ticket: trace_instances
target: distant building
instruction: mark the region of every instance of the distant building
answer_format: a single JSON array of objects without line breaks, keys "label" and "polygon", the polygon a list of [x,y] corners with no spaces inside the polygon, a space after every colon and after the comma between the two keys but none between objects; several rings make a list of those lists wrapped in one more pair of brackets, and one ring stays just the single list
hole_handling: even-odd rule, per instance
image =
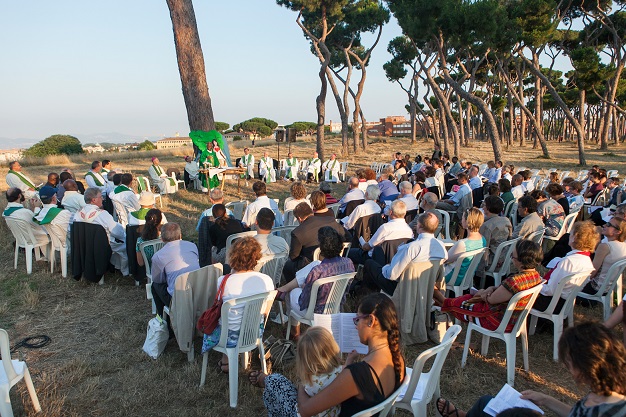
[{"label": "distant building", "polygon": [[192,145],[192,140],[188,137],[169,137],[171,138],[166,138],[159,140],[155,143],[157,150],[164,149],[171,149],[189,146],[190,148]]},{"label": "distant building", "polygon": [[334,122],[330,121],[328,126],[329,126],[331,134],[332,133],[341,133],[342,129],[342,123],[340,122]]},{"label": "distant building", "polygon": [[101,144],[96,143],[95,145],[89,146],[83,146],[83,148],[84,152],[89,153],[100,153],[105,152],[105,148],[100,145]]},{"label": "distant building", "polygon": [[[406,137],[411,137],[411,125],[410,120],[408,120],[403,116],[388,116],[384,118],[381,118],[379,122],[372,126],[368,122],[366,125],[368,128],[368,135],[373,136],[383,136]],[[426,136],[427,132],[427,123],[423,121],[419,120],[416,123],[416,136]]]},{"label": "distant building", "polygon": [[22,159],[23,155],[22,150],[16,149],[13,149],[9,150],[4,150],[0,151],[0,162],[9,162],[18,160]]},{"label": "distant building", "polygon": [[[254,134],[250,132],[231,132],[222,135],[225,140],[229,141],[233,141],[235,137],[239,137],[244,140],[251,140],[255,139],[255,134]],[[257,138],[258,140],[258,134],[257,136],[256,134]]]}]

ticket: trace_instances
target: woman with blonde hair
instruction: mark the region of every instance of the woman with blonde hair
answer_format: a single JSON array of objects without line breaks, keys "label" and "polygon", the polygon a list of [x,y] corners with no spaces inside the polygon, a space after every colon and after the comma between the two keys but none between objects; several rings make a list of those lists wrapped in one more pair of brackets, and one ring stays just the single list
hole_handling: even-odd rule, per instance
[{"label": "woman with blonde hair", "polygon": [[459,273],[455,282],[450,282],[454,271],[456,261],[462,254],[479,249],[485,248],[487,245],[486,239],[479,233],[480,228],[484,222],[484,213],[479,209],[474,207],[465,211],[462,217],[462,226],[467,232],[467,237],[458,241],[452,246],[448,252],[448,258],[444,265],[445,277],[446,281],[449,286],[460,285],[464,280],[466,271],[468,269],[473,257],[468,257],[463,260]]},{"label": "woman with blonde hair", "polygon": [[607,272],[615,262],[626,258],[626,220],[614,217],[602,226],[602,232],[607,241],[599,244],[595,250],[593,264],[595,271],[591,273],[590,280],[581,291],[590,294],[595,294],[601,287],[605,281]]}]

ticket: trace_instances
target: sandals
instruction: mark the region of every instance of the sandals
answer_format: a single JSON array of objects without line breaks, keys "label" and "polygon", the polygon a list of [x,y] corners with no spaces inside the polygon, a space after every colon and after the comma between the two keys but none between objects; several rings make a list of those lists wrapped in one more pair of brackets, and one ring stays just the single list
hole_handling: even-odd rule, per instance
[{"label": "sandals", "polygon": [[[458,409],[451,403],[446,399],[439,397],[436,403],[437,410],[442,417],[458,417]],[[453,408],[453,410],[450,409]]]},{"label": "sandals", "polygon": [[229,372],[229,364],[227,363],[223,363],[221,359],[220,359],[217,364],[218,367],[221,373],[228,374]]},{"label": "sandals", "polygon": [[[252,370],[248,375],[248,379],[251,385],[255,387],[262,388],[266,387],[265,386],[264,381],[266,375],[261,371],[257,370]],[[263,378],[261,378],[261,375],[263,375]]]}]

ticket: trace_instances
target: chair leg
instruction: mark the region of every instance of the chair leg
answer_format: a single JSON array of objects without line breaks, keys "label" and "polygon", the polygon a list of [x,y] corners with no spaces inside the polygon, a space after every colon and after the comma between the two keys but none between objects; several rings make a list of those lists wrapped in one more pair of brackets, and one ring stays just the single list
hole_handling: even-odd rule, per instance
[{"label": "chair leg", "polygon": [[481,355],[483,356],[487,356],[488,353],[488,349],[490,340],[490,336],[484,335],[483,333],[482,337],[481,348]]},{"label": "chair leg", "polygon": [[34,248],[30,246],[27,246],[25,250],[26,254],[26,258],[27,274],[31,274],[32,273],[33,263],[33,250],[37,251],[38,249],[39,248]]},{"label": "chair leg", "polygon": [[506,357],[507,379],[507,383],[513,387],[514,385],[515,374],[516,346],[516,339],[514,334],[504,334],[504,336],[506,347]]},{"label": "chair leg", "polygon": [[465,340],[461,366],[464,368],[466,364],[469,347],[471,339],[471,333],[472,331],[470,326],[468,326],[468,328],[466,332],[466,336]]},{"label": "chair leg", "polygon": [[282,301],[279,300],[279,310],[281,326],[285,324],[284,320],[284,316],[283,305]]},{"label": "chair leg", "polygon": [[192,363],[194,360],[195,348],[194,350],[193,339],[191,345],[189,352],[188,350],[187,356],[188,362]]},{"label": "chair leg", "polygon": [[19,250],[19,246],[16,240],[15,244],[15,248],[14,265],[14,269],[17,269],[18,265]]},{"label": "chair leg", "polygon": [[205,383],[208,360],[208,352],[203,353],[203,360],[202,365],[201,376],[200,387],[203,387]]},{"label": "chair leg", "polygon": [[50,273],[53,274],[54,272],[55,265],[56,261],[56,252],[53,248],[52,252],[52,256],[50,258],[49,256],[50,268]]},{"label": "chair leg", "polygon": [[287,320],[287,324],[286,339],[288,340],[290,335],[291,325],[291,323],[292,319],[290,315]]},{"label": "chair leg", "polygon": [[[613,294],[611,293],[606,296],[602,297],[603,310],[604,318],[605,321],[610,317],[611,313],[612,303],[613,305],[612,300]],[[605,299],[610,296],[609,300]]]},{"label": "chair leg", "polygon": [[553,351],[553,359],[556,363],[558,360],[558,342],[563,332],[563,321],[560,317],[556,316],[557,317],[553,317],[554,325]]},{"label": "chair leg", "polygon": [[257,343],[257,347],[259,351],[259,355],[261,364],[262,370],[264,374],[267,374],[267,363],[266,363],[264,347],[262,338],[259,338],[258,342]]},{"label": "chair leg", "polygon": [[24,380],[27,386],[28,391],[32,401],[35,412],[41,412],[41,407],[37,395],[36,391],[33,384],[29,371],[26,365],[24,365]]},{"label": "chair leg", "polygon": [[529,333],[530,335],[534,335],[536,330],[537,320],[538,322],[538,317],[534,315],[531,314],[530,317]]},{"label": "chair leg", "polygon": [[60,252],[61,262],[62,273],[62,277],[66,278],[67,276],[67,247],[62,247]]},{"label": "chair leg", "polygon": [[230,404],[231,408],[236,408],[238,399],[238,351],[235,347],[235,349],[227,349],[227,354],[229,361],[229,390]]},{"label": "chair leg", "polygon": [[9,389],[8,385],[0,387],[0,415],[3,417],[12,417],[14,416],[10,399],[9,393]]}]

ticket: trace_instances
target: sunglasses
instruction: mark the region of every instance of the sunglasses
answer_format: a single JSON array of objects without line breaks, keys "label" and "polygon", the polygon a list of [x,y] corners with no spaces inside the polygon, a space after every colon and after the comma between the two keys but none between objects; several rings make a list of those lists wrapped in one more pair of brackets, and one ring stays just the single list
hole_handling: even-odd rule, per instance
[{"label": "sunglasses", "polygon": [[352,319],[355,326],[359,324],[357,323],[362,319],[369,317],[369,314],[364,314],[362,315],[358,315]]},{"label": "sunglasses", "polygon": [[604,227],[611,227],[619,231],[620,229],[621,228],[609,222],[608,222],[604,224]]}]

